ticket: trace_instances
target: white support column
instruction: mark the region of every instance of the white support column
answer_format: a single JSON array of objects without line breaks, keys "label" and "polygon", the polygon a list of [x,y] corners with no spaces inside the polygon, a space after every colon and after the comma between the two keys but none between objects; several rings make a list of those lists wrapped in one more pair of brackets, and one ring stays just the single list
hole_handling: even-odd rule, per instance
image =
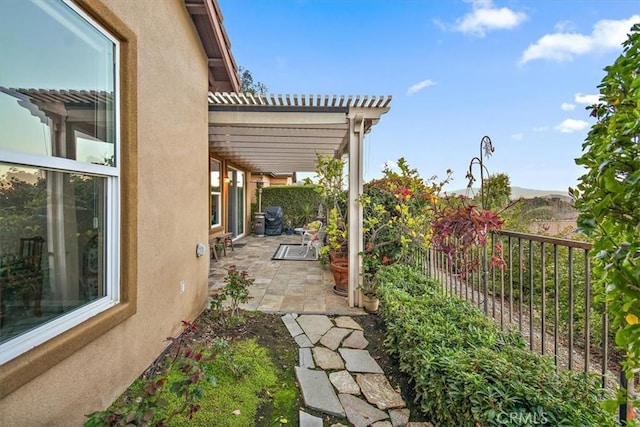
[{"label": "white support column", "polygon": [[348,302],[350,307],[361,306],[359,287],[361,279],[361,259],[359,254],[363,249],[363,234],[362,230],[363,216],[362,205],[356,200],[361,196],[363,189],[363,150],[364,128],[364,117],[362,113],[357,113],[355,116],[349,119],[349,190],[348,199],[349,211],[348,215],[349,223],[348,235],[349,243],[349,251],[348,255],[349,269]]}]

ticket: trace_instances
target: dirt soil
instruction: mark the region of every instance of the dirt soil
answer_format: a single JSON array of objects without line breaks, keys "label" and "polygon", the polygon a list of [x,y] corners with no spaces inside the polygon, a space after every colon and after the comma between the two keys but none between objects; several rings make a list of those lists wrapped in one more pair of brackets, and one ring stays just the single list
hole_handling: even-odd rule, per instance
[{"label": "dirt soil", "polygon": [[[255,338],[259,344],[268,349],[276,366],[282,367],[293,372],[298,356],[298,346],[290,336],[279,315],[254,312],[245,314],[245,322],[232,325],[222,325],[205,312],[194,322],[201,327],[192,340],[199,344],[205,344],[218,337],[223,337],[232,341],[250,338]],[[363,327],[365,337],[369,342],[368,350],[384,371],[391,385],[401,393],[411,412],[411,421],[424,421],[413,402],[413,392],[407,376],[400,372],[398,361],[393,358],[385,351],[383,342],[386,336],[386,332],[382,318],[377,315],[354,316],[355,320]],[[334,422],[348,423],[346,419],[324,417],[327,426]],[[270,407],[262,408],[259,415],[261,419],[269,419]],[[298,407],[302,408],[304,404],[299,396]],[[323,414],[314,413],[319,417]],[[257,420],[256,425],[262,424]]]}]

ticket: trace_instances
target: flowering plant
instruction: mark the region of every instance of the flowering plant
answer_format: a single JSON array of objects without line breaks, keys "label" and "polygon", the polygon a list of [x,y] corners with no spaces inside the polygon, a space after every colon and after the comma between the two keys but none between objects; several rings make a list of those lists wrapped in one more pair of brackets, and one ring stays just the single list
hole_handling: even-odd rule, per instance
[{"label": "flowering plant", "polygon": [[436,176],[424,181],[416,169],[411,169],[404,158],[397,160],[397,171],[387,165],[383,170],[383,177],[366,183],[363,194],[359,200],[363,207],[364,250],[361,254],[363,270],[363,284],[360,288],[365,295],[374,295],[377,290],[375,276],[381,266],[395,264],[402,261],[412,247],[424,247],[430,242],[430,223],[433,217],[434,207],[441,189],[449,180],[451,172],[447,171],[447,178],[441,182],[436,182]]}]

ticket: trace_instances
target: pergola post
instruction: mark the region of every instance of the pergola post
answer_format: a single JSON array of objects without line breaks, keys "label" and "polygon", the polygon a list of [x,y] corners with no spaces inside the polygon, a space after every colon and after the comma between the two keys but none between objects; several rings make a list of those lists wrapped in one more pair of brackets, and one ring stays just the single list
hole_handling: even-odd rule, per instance
[{"label": "pergola post", "polygon": [[348,210],[349,226],[348,233],[349,245],[348,260],[349,264],[348,303],[350,307],[361,306],[360,297],[359,286],[362,279],[361,272],[362,267],[360,254],[363,249],[363,234],[362,230],[363,216],[362,204],[357,200],[362,195],[363,187],[363,149],[364,127],[364,117],[362,113],[358,113],[349,119],[349,171]]}]

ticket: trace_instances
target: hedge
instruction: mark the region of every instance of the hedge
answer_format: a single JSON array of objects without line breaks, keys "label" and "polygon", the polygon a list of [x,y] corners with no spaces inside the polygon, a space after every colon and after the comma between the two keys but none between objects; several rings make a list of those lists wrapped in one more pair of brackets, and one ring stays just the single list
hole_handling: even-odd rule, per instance
[{"label": "hedge", "polygon": [[[276,186],[264,187],[262,190],[262,207],[263,211],[267,206],[280,206],[283,210],[284,215],[283,222],[284,226],[293,228],[302,226],[307,223],[316,219],[318,211],[318,207],[321,203],[321,198],[315,189],[316,185],[292,185],[288,186]],[[257,208],[257,204],[252,204],[252,218]],[[256,195],[256,201],[258,196]]]},{"label": "hedge", "polygon": [[415,394],[415,401],[425,416],[438,425],[474,426],[527,425],[572,426],[576,425],[603,426],[616,425],[613,415],[603,410],[600,404],[606,393],[599,388],[599,376],[565,371],[557,373],[552,358],[533,353],[527,349],[521,335],[516,331],[502,331],[476,307],[458,298],[444,295],[439,284],[424,277],[421,273],[405,265],[383,268],[378,274],[381,311],[388,333],[385,343],[387,350],[399,360],[400,369],[410,376]]}]

